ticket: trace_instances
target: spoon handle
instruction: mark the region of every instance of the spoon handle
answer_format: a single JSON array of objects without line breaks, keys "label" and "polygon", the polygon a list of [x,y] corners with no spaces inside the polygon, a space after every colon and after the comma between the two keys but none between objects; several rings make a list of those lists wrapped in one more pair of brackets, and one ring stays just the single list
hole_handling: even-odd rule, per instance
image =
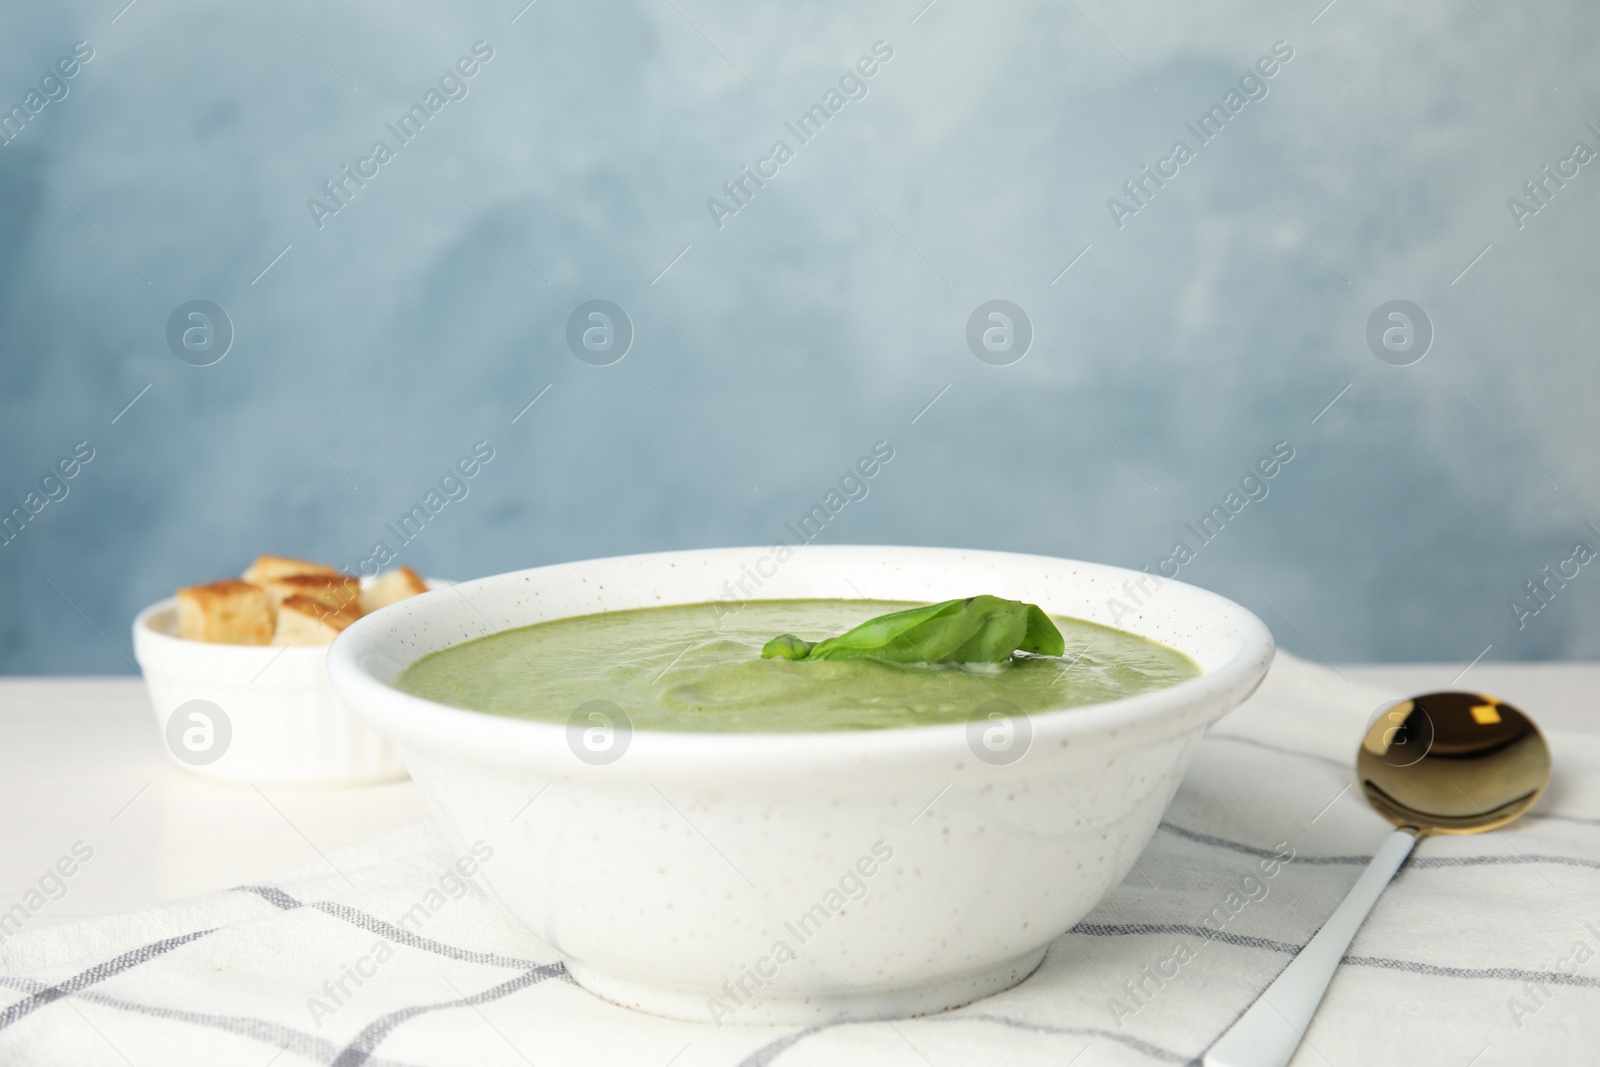
[{"label": "spoon handle", "polygon": [[1204,1067],[1282,1067],[1289,1062],[1350,943],[1385,887],[1414,847],[1416,835],[1408,829],[1394,831],[1378,850],[1371,862],[1328,921],[1260,997],[1204,1056]]}]

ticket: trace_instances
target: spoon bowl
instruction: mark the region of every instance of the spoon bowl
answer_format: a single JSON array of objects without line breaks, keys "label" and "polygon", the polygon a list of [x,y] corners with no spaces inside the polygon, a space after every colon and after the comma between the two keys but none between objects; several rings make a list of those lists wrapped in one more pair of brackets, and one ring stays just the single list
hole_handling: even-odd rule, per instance
[{"label": "spoon bowl", "polygon": [[1394,705],[1378,717],[1363,740],[1357,755],[1357,776],[1371,806],[1400,827],[1419,833],[1471,834],[1496,829],[1519,817],[1538,800],[1549,780],[1552,766],[1548,747],[1536,725],[1519,709],[1487,695],[1447,690],[1419,696]]}]

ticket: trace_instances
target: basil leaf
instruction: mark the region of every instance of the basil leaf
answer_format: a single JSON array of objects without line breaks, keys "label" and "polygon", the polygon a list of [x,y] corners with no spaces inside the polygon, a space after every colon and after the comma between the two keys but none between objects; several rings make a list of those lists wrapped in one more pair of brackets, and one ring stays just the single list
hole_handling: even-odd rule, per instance
[{"label": "basil leaf", "polygon": [[761,651],[762,658],[781,658],[789,660],[801,660],[806,659],[813,646],[792,634],[782,634],[766,643]]},{"label": "basil leaf", "polygon": [[872,659],[899,664],[958,663],[999,663],[1009,661],[1015,651],[1058,657],[1064,653],[1064,638],[1039,606],[985,595],[924,606],[879,616],[839,636],[810,644],[788,633],[775,638],[763,647],[761,657],[800,660]]}]

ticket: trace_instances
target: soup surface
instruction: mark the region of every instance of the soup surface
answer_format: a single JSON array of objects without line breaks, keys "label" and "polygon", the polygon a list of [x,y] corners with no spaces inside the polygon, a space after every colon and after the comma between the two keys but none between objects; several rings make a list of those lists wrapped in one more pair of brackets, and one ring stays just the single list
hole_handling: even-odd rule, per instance
[{"label": "soup surface", "polygon": [[854,600],[808,599],[753,601],[726,615],[727,605],[696,604],[612,612],[562,619],[505,631],[432,653],[404,670],[397,683],[403,691],[441,703],[487,713],[564,724],[579,706],[601,699],[624,709],[635,730],[734,732],[797,732],[870,729],[958,722],[987,715],[991,701],[1004,701],[1029,714],[1094,704],[1170,686],[1201,673],[1197,665],[1181,652],[1126,632],[1069,617],[1051,616],[1066,640],[1064,657],[1019,656],[1001,665],[895,665],[865,659],[795,662],[760,658],[762,645],[780,632],[813,641],[839,634],[877,615],[917,606],[913,603]]}]

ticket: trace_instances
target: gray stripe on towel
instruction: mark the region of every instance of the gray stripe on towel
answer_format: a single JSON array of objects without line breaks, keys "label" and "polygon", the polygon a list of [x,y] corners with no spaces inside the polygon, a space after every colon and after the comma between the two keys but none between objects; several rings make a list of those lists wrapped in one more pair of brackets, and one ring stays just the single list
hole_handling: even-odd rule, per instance
[{"label": "gray stripe on towel", "polygon": [[1441,856],[1413,857],[1406,866],[1417,868],[1431,868],[1536,864],[1555,864],[1600,869],[1600,861],[1588,859],[1555,855],[1529,854],[1463,857]]},{"label": "gray stripe on towel", "polygon": [[1589,825],[1600,826],[1600,818],[1595,818],[1545,812],[1529,812],[1521,818],[1533,820],[1554,820]]},{"label": "gray stripe on towel", "polygon": [[1276,851],[1238,843],[1222,838],[1177,826],[1169,822],[1164,821],[1159,824],[1159,828],[1180,837],[1196,842],[1260,858],[1272,858],[1287,863],[1307,865],[1364,865],[1370,862],[1371,855],[1325,856],[1321,857],[1296,855],[1288,859]]},{"label": "gray stripe on towel", "polygon": [[1066,931],[1071,934],[1102,937],[1170,933],[1185,934],[1209,941],[1216,941],[1239,947],[1256,948],[1293,955],[1299,951],[1302,946],[1264,938],[1238,934],[1227,931],[1215,931],[1200,925],[1161,923],[1093,924],[1081,923]]},{"label": "gray stripe on towel", "polygon": [[304,904],[276,887],[246,885],[235,888],[240,891],[254,892],[272,904],[286,911],[302,907],[312,908],[400,944],[460,961],[523,969],[543,966],[539,961],[463,949],[417,935],[352,907],[328,900]]},{"label": "gray stripe on towel", "polygon": [[[1545,984],[1600,988],[1600,978],[1567,973],[1504,967],[1488,968],[1466,968],[1381,957],[1346,955],[1343,964],[1394,970],[1440,977],[1518,981],[1535,981]],[[1131,936],[1161,933],[1184,933],[1241,947],[1258,948],[1293,956],[1305,946],[1263,938],[1211,931],[1204,927],[1179,924],[1128,923],[1124,924],[1080,924],[1067,932],[1088,936]]]},{"label": "gray stripe on towel", "polygon": [[958,1012],[926,1017],[920,1021],[947,1023],[970,1021],[981,1021],[1034,1032],[1112,1040],[1154,1059],[1165,1062],[1182,1063],[1190,1062],[1190,1057],[1115,1031],[1090,1027],[1059,1026],[1029,1022],[991,1013],[962,1014]]},{"label": "gray stripe on towel", "polygon": [[[291,1051],[302,1057],[323,1063],[331,1063],[338,1053],[338,1047],[331,1042],[280,1024],[249,1017],[214,1015],[135,1003],[91,989],[72,994],[75,999],[138,1014],[221,1030],[252,1039],[283,1051]],[[48,989],[48,984],[34,979],[17,976],[0,976],[0,985],[30,993]],[[407,1067],[395,1061],[374,1059],[369,1061],[369,1067]]]},{"label": "gray stripe on towel", "polygon": [[333,1062],[333,1067],[366,1067],[373,1062],[372,1051],[401,1023],[425,1013],[490,1002],[524,988],[552,978],[559,978],[571,981],[562,962],[537,966],[506,982],[474,995],[455,1000],[415,1006],[384,1015],[363,1029]]},{"label": "gray stripe on towel", "polygon": [[1600,977],[1503,967],[1487,968],[1465,968],[1435,965],[1417,962],[1377,957],[1346,956],[1342,962],[1349,965],[1379,968],[1426,975],[1464,979],[1482,979],[1516,981],[1532,981],[1544,984],[1575,986],[1589,988],[1600,988]]},{"label": "gray stripe on towel", "polygon": [[758,1049],[739,1063],[738,1067],[768,1067],[778,1056],[791,1047],[814,1034],[844,1024],[840,1023],[826,1023],[807,1027],[781,1037]]},{"label": "gray stripe on towel", "polygon": [[0,1031],[34,1011],[56,1000],[77,992],[98,982],[117,975],[185,944],[214,932],[215,928],[209,928],[147,944],[92,967],[56,984],[47,986],[0,1011]]},{"label": "gray stripe on towel", "polygon": [[[1420,856],[1412,853],[1402,868],[1431,869],[1435,868],[1509,865],[1553,864],[1600,869],[1600,860],[1547,854],[1525,854],[1457,857],[1451,856]],[[1261,858],[1281,859],[1285,864],[1314,865],[1364,865],[1370,861],[1370,856],[1296,856],[1284,860],[1280,853],[1248,845],[1162,822],[1159,828],[1180,837],[1199,843]]]},{"label": "gray stripe on towel", "polygon": [[[1077,1036],[1112,1040],[1160,1062],[1175,1063],[1193,1062],[1190,1057],[1115,1031],[1089,1027],[1058,1026],[1027,1021],[987,1012],[964,1014],[958,1011],[899,1021],[903,1023],[951,1023],[974,1022],[1004,1026],[1009,1028],[1054,1035]],[[845,1026],[874,1025],[878,1020],[844,1020],[807,1027],[783,1036],[759,1048],[739,1062],[738,1067],[768,1067],[783,1053],[802,1041],[820,1032]]]}]

